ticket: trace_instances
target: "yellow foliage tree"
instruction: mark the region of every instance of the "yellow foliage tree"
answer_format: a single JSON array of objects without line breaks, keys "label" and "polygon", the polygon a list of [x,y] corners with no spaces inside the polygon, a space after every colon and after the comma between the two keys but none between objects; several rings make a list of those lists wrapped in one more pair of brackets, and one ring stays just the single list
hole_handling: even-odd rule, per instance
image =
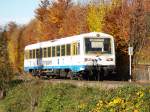
[{"label": "yellow foliage tree", "polygon": [[106,6],[103,4],[101,4],[98,6],[91,4],[90,5],[88,9],[87,19],[87,23],[90,31],[99,31],[97,32],[102,31],[103,26],[105,22],[104,19],[106,11],[105,8],[106,10]]},{"label": "yellow foliage tree", "polygon": [[14,22],[10,22],[7,27],[8,27],[7,37],[8,39],[8,49],[7,47],[8,51],[8,55],[10,63],[12,64],[14,69],[17,70],[18,60],[18,40],[20,31],[16,24]]},{"label": "yellow foliage tree", "polygon": [[9,40],[11,41],[8,41],[8,50],[9,58],[10,62],[14,65],[16,65],[16,63],[18,56],[17,47],[16,49],[17,45],[16,47],[16,42],[13,41],[13,40]]}]

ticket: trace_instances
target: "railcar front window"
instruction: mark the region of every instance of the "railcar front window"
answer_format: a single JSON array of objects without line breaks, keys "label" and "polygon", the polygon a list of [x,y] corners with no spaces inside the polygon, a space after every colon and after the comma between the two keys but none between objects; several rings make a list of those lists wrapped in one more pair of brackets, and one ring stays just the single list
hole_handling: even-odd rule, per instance
[{"label": "railcar front window", "polygon": [[110,38],[85,38],[85,50],[86,54],[111,54],[111,43]]}]

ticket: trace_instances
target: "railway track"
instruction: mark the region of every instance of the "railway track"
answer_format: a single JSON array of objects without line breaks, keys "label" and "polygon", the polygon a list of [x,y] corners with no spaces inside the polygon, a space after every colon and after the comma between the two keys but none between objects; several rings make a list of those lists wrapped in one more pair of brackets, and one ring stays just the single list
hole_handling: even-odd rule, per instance
[{"label": "railway track", "polygon": [[138,87],[145,86],[150,87],[150,83],[143,83],[135,82],[119,81],[86,81],[72,80],[56,79],[52,79],[48,80],[43,80],[46,82],[53,84],[60,84],[64,83],[66,84],[70,84],[80,87],[92,87],[106,89],[112,89],[125,86],[140,86]]},{"label": "railway track", "polygon": [[[80,87],[92,87],[106,89],[110,89],[126,86],[137,86],[141,87],[143,86],[150,87],[150,82],[142,81],[144,82],[136,82],[132,81],[134,82],[122,81],[115,81],[111,80],[110,82],[110,80],[96,81],[79,80],[61,79],[55,79],[44,77],[40,78],[36,77],[36,78],[31,76],[31,74],[26,75],[28,74],[24,75],[20,76],[22,77],[18,77],[19,80],[22,80],[26,82],[26,81],[28,82],[29,80],[29,82],[33,80],[36,80],[34,81],[38,80],[45,83],[58,84],[63,84],[61,83],[70,84]],[[21,76],[28,76],[26,77],[27,78]]]}]

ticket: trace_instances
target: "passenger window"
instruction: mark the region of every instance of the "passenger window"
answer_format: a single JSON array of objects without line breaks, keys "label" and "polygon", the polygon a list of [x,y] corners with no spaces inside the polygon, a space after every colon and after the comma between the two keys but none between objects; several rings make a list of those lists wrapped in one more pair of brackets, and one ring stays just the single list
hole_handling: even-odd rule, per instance
[{"label": "passenger window", "polygon": [[36,49],[36,58],[37,58],[41,57],[39,56],[40,52],[39,54],[39,49]]},{"label": "passenger window", "polygon": [[51,47],[48,47],[48,57],[51,57]]},{"label": "passenger window", "polygon": [[60,56],[60,46],[57,46],[56,49],[56,56]]},{"label": "passenger window", "polygon": [[65,45],[62,45],[61,48],[61,56],[65,56]]},{"label": "passenger window", "polygon": [[41,51],[43,51],[41,47],[39,50],[39,58],[42,58],[43,52]]},{"label": "passenger window", "polygon": [[33,60],[35,57],[35,48],[33,51]]},{"label": "passenger window", "polygon": [[43,48],[43,57],[47,57],[47,48]]},{"label": "passenger window", "polygon": [[73,43],[72,44],[71,52],[72,50],[71,54],[73,55],[77,55],[79,52],[79,48],[77,47],[79,47],[77,42]]},{"label": "passenger window", "polygon": [[55,47],[53,45],[52,50],[52,57],[55,57]]},{"label": "passenger window", "polygon": [[36,58],[42,58],[42,48],[38,49],[36,49]]},{"label": "passenger window", "polygon": [[70,44],[67,44],[66,47],[66,55],[70,55],[71,54],[70,50],[71,52],[71,48]]}]

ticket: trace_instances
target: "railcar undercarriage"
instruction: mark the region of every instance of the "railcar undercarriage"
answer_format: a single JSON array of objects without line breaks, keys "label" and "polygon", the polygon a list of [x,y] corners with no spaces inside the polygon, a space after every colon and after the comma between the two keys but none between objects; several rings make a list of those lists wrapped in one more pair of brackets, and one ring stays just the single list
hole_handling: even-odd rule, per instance
[{"label": "railcar undercarriage", "polygon": [[94,66],[87,66],[86,69],[81,71],[75,72],[69,69],[40,69],[30,70],[30,73],[34,76],[40,77],[55,78],[62,78],[69,79],[84,80],[97,80],[102,81],[104,78],[106,76],[113,72],[114,72],[114,68],[113,67],[101,66],[96,66],[92,65]]}]

